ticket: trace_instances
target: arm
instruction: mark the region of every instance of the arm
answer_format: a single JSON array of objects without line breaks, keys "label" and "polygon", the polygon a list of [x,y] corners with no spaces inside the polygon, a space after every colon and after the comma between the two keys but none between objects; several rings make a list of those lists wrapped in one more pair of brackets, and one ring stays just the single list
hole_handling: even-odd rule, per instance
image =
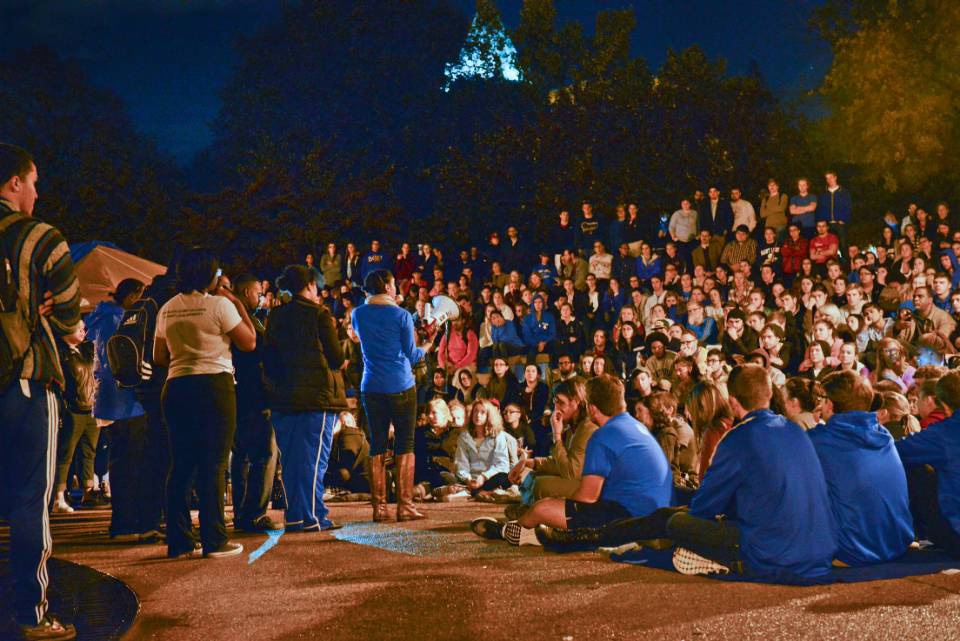
[{"label": "arm", "polygon": [[165,337],[155,337],[155,340],[153,350],[153,363],[159,367],[168,368],[170,363],[170,355]]},{"label": "arm", "polygon": [[510,462],[510,454],[505,433],[501,432],[496,438],[496,442],[489,465],[482,475],[485,480],[489,479],[499,473],[509,474],[511,469]]},{"label": "arm", "polygon": [[479,346],[479,342],[476,333],[471,330],[468,330],[467,337],[467,352],[465,356],[457,365],[459,367],[470,365],[476,363]]},{"label": "arm", "polygon": [[455,455],[455,464],[456,476],[461,480],[465,482],[471,480],[470,463],[468,455],[466,451],[467,448],[464,437],[470,438],[468,432],[463,432],[458,439]]},{"label": "arm", "polygon": [[241,351],[247,352],[255,350],[256,344],[256,333],[252,322],[247,312],[245,305],[229,290],[220,286],[216,291],[216,295],[222,296],[233,305],[240,317],[240,322],[226,332],[235,346]]},{"label": "arm", "polygon": [[695,494],[691,502],[691,514],[705,519],[712,520],[719,514],[725,514],[730,503],[741,483],[741,469],[740,462],[737,456],[737,445],[728,437],[720,441],[715,453],[713,461],[704,476],[700,490]]},{"label": "arm", "polygon": [[901,460],[904,466],[908,466],[928,464],[936,466],[946,462],[944,441],[941,435],[945,427],[951,427],[955,426],[936,425],[925,430],[895,442]]},{"label": "arm", "polygon": [[585,503],[594,503],[600,498],[605,480],[604,477],[596,475],[586,475],[581,478],[580,485],[574,494],[570,498],[575,501]]},{"label": "arm", "polygon": [[344,353],[340,342],[338,336],[335,322],[332,316],[323,308],[321,308],[318,320],[319,338],[324,354],[331,369],[338,369],[344,362]]},{"label": "arm", "polygon": [[445,368],[447,364],[447,335],[445,332],[438,347],[437,361],[440,368]]},{"label": "arm", "polygon": [[[30,233],[30,237],[43,230],[41,238],[37,239],[38,245],[43,248],[37,256],[42,278],[42,285],[39,289],[38,298],[43,298],[40,294],[47,291],[52,294],[52,313],[46,317],[52,330],[57,336],[64,337],[73,334],[80,324],[80,293],[74,266],[67,244],[60,232],[48,225],[42,224],[36,226]],[[43,304],[43,300],[37,300],[38,306]]]},{"label": "arm", "polygon": [[417,347],[415,343],[415,336],[412,317],[408,312],[401,316],[402,342],[402,349],[411,366],[417,364],[424,356],[426,352],[422,349]]}]

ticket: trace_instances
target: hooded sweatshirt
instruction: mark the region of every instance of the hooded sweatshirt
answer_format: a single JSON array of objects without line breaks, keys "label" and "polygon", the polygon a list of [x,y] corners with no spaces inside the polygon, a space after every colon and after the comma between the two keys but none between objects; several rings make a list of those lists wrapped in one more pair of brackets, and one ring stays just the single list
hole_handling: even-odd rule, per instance
[{"label": "hooded sweatshirt", "polygon": [[833,415],[826,424],[811,429],[807,433],[815,448],[825,475],[832,511],[838,527],[838,559],[849,565],[858,566],[889,561],[903,555],[914,538],[905,473],[890,433],[878,423],[875,412],[850,411]]},{"label": "hooded sweatshirt", "polygon": [[929,464],[936,469],[938,484],[937,490],[940,509],[943,516],[950,524],[955,533],[960,534],[960,411],[918,433],[896,442],[896,446],[902,462],[905,467]]}]

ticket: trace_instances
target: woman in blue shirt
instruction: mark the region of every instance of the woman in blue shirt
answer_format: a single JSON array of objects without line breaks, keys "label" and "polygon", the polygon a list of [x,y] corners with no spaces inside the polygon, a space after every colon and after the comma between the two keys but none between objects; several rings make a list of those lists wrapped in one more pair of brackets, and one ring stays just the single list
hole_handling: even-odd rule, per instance
[{"label": "woman in blue shirt", "polygon": [[368,296],[366,303],[352,310],[352,325],[360,340],[364,366],[360,389],[363,406],[367,416],[371,435],[370,459],[371,463],[371,499],[374,521],[386,521],[392,518],[387,508],[386,473],[385,453],[388,448],[388,434],[391,423],[394,428],[394,452],[396,456],[397,484],[397,521],[404,521],[425,518],[414,507],[412,498],[415,466],[414,435],[416,420],[417,398],[412,366],[419,362],[432,347],[430,342],[424,348],[416,347],[413,316],[396,303],[397,288],[394,277],[389,270],[374,270],[367,275],[363,286]]}]

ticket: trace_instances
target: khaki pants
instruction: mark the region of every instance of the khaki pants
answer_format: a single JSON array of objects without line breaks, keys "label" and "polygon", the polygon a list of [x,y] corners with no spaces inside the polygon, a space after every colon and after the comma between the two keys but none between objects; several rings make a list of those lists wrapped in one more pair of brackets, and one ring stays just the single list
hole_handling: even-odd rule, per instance
[{"label": "khaki pants", "polygon": [[550,497],[563,498],[567,498],[573,495],[579,487],[580,483],[579,479],[567,479],[558,476],[537,474],[535,478],[534,491],[534,496],[535,500]]}]

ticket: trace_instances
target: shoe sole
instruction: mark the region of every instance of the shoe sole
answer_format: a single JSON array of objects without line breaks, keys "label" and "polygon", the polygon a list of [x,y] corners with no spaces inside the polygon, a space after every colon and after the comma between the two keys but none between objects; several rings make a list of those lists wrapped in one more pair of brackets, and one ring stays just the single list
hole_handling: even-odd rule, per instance
[{"label": "shoe sole", "polygon": [[228,557],[242,555],[243,551],[243,546],[238,543],[236,548],[230,550],[213,552],[206,554],[204,554],[204,558],[211,558],[215,559]]}]

